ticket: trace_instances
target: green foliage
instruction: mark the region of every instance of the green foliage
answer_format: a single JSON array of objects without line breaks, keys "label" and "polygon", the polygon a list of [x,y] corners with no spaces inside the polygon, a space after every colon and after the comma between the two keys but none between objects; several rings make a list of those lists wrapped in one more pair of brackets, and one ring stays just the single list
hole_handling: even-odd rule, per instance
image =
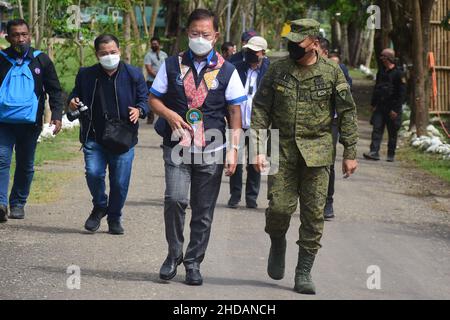
[{"label": "green foliage", "polygon": [[401,149],[398,155],[400,159],[408,162],[413,164],[422,169],[429,172],[435,176],[441,178],[441,179],[450,183],[450,161],[442,159],[442,155],[429,154],[417,151],[410,147],[406,147]]}]

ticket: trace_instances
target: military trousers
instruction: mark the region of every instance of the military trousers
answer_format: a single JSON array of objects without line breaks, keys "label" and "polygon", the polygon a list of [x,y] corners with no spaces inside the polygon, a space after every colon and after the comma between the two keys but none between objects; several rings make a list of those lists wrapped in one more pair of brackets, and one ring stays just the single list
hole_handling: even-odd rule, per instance
[{"label": "military trousers", "polygon": [[300,201],[300,218],[301,224],[299,228],[299,238],[297,244],[311,254],[316,254],[321,247],[320,241],[323,233],[324,221],[323,211],[325,206],[328,189],[330,170],[330,166],[320,167],[308,167],[303,158],[294,141],[291,143],[280,142],[279,169],[277,173],[268,177],[268,194],[269,206],[266,211],[266,224],[265,231],[272,237],[281,237],[285,235],[289,228],[291,217],[295,213]]}]

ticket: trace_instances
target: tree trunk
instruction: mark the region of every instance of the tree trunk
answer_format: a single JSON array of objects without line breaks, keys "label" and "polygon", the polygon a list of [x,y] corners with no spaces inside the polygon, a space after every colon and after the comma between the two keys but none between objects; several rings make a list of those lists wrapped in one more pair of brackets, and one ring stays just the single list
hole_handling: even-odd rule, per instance
[{"label": "tree trunk", "polygon": [[33,28],[34,32],[35,44],[39,43],[40,41],[40,24],[41,22],[39,18],[38,4],[38,0],[33,0],[33,13],[34,17],[33,18],[34,26]]},{"label": "tree trunk", "polygon": [[[423,48],[424,70],[425,70],[424,89],[425,107],[427,110],[427,115],[431,104],[431,71],[428,66],[428,54],[430,50],[430,34],[431,26],[430,22],[432,11],[435,1],[433,0],[421,0],[421,20],[423,35]],[[428,121],[428,115],[427,117],[427,123]]]},{"label": "tree trunk", "polygon": [[124,22],[124,31],[125,51],[125,62],[129,64],[131,63],[131,24],[130,13],[125,11],[123,20]]},{"label": "tree trunk", "polygon": [[423,39],[422,18],[420,0],[413,0],[413,29],[414,67],[415,89],[415,99],[416,119],[417,135],[422,136],[427,134],[426,128],[428,124],[428,110],[426,109],[425,98],[425,77],[424,62],[423,47],[424,43]]},{"label": "tree trunk", "polygon": [[28,5],[29,18],[29,22],[30,30],[31,34],[34,34],[34,16],[33,12],[34,8],[34,1],[36,0],[29,0]]},{"label": "tree trunk", "polygon": [[143,29],[146,37],[149,38],[149,32],[147,22],[145,9],[146,5],[146,1],[144,0],[141,4],[140,6],[141,12],[142,21],[143,25]]},{"label": "tree trunk", "polygon": [[152,9],[152,15],[148,31],[149,37],[150,39],[154,36],[155,32],[156,23],[159,10],[160,6],[160,0],[153,0]]},{"label": "tree trunk", "polygon": [[331,21],[331,26],[332,30],[331,33],[332,39],[331,37],[332,47],[333,49],[337,49],[339,53],[340,51],[341,53],[341,26],[339,22],[336,18],[333,17]]},{"label": "tree trunk", "polygon": [[18,4],[19,14],[20,19],[24,19],[24,15],[23,10],[22,0],[18,0]]},{"label": "tree trunk", "polygon": [[349,64],[350,60],[349,50],[348,31],[348,24],[346,23],[342,23],[341,26],[342,35],[341,42],[341,58],[343,63],[345,64]]},{"label": "tree trunk", "polygon": [[138,57],[142,57],[143,56],[142,49],[140,41],[140,33],[137,21],[135,12],[135,8],[131,1],[130,0],[126,0],[127,6],[130,16],[131,24],[133,32],[133,36],[135,45],[136,53]]},{"label": "tree trunk", "polygon": [[371,29],[373,30],[370,30],[368,42],[368,49],[366,58],[365,62],[365,66],[368,68],[370,68],[374,50],[374,44],[375,30]]},{"label": "tree trunk", "polygon": [[42,41],[45,35],[45,31],[46,13],[46,0],[41,0],[41,9],[40,16],[39,21],[40,19],[39,28],[39,37],[37,40],[36,48],[39,50],[42,44]]}]

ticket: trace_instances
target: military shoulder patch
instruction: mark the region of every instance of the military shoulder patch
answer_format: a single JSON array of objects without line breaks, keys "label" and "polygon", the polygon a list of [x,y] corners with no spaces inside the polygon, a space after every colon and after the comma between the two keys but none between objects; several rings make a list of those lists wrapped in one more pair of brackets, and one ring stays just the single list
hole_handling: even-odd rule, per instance
[{"label": "military shoulder patch", "polygon": [[342,83],[336,86],[336,90],[339,92],[348,90],[350,88],[348,83]]}]

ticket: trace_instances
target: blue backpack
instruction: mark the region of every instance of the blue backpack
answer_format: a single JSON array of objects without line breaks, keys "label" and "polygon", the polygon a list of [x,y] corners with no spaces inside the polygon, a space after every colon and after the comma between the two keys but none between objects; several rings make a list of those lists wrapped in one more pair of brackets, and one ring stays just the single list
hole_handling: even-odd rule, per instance
[{"label": "blue backpack", "polygon": [[[39,102],[35,92],[35,84],[33,76],[29,66],[31,59],[24,59],[23,63],[19,65],[16,60],[10,57],[4,52],[0,50],[0,54],[4,56],[12,65],[12,66],[4,79],[0,89],[0,122],[7,123],[35,123],[36,121],[38,106]],[[42,51],[34,51],[33,55],[35,59]]]}]

